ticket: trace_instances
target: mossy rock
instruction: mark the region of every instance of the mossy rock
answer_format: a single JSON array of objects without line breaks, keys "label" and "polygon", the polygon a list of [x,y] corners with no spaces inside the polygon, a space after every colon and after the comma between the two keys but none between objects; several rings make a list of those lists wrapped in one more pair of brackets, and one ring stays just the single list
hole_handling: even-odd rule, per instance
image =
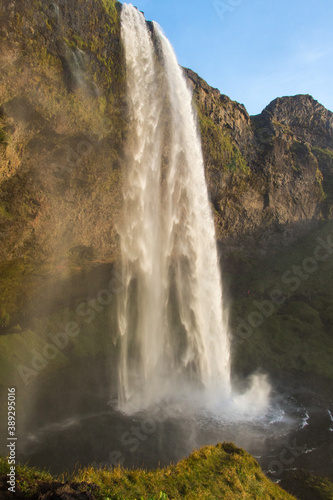
[{"label": "mossy rock", "polygon": [[235,142],[232,139],[223,129],[214,123],[212,119],[208,117],[197,106],[201,136],[205,157],[207,157],[215,169],[229,171],[235,173],[240,172],[246,175],[250,175],[250,169],[246,161]]},{"label": "mossy rock", "polygon": [[333,500],[333,484],[328,479],[316,476],[305,470],[287,470],[284,471],[280,485],[300,500]]},{"label": "mossy rock", "polygon": [[[193,452],[189,457],[174,465],[150,471],[139,469],[126,469],[119,467],[112,470],[89,467],[74,473],[65,487],[73,487],[73,483],[83,491],[92,492],[96,499],[125,500],[143,499],[148,500],[178,500],[182,499],[193,500],[208,500],[215,499],[238,500],[242,498],[246,499],[281,500],[291,500],[295,498],[269,480],[263,473],[255,459],[243,450],[230,443],[218,444],[214,446],[206,446]],[[41,472],[31,468],[17,466],[17,486],[24,494],[37,495],[42,488],[44,492],[54,491],[54,484],[60,489],[64,487],[60,478],[53,478],[45,472]],[[8,466],[3,458],[0,462],[0,474],[6,474]]]}]

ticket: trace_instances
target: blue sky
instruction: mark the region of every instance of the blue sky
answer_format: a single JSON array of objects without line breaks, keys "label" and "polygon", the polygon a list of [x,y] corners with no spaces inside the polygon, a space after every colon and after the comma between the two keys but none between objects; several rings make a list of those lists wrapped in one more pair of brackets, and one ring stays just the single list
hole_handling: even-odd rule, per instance
[{"label": "blue sky", "polygon": [[144,12],[147,20],[155,20],[160,24],[174,47],[180,64],[195,71],[211,85],[238,102],[243,103],[250,114],[257,114],[276,97],[299,94],[310,94],[328,109],[333,110],[333,94],[332,90],[333,70],[333,0],[157,0],[137,0],[131,2]]}]

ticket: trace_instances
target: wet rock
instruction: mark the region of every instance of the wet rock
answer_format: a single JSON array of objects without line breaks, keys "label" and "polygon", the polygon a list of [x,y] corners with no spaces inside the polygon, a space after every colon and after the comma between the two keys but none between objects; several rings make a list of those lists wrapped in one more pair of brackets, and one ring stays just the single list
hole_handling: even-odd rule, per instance
[{"label": "wet rock", "polygon": [[313,475],[309,472],[302,470],[286,470],[283,474],[282,479],[279,485],[284,489],[300,500],[332,500],[333,496],[333,484],[328,479]]}]

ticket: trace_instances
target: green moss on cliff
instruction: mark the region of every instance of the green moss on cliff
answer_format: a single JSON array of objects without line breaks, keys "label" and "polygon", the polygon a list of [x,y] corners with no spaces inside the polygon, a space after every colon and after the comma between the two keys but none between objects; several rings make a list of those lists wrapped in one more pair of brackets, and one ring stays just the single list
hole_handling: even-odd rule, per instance
[{"label": "green moss on cliff", "polygon": [[215,124],[212,119],[208,117],[199,109],[198,110],[199,121],[204,154],[205,158],[218,170],[225,170],[233,172],[241,172],[248,175],[250,171],[248,164],[235,143],[230,136],[225,133],[222,128]]},{"label": "green moss on cliff", "polygon": [[299,498],[303,500],[331,500],[333,497],[333,484],[325,478],[315,476],[307,471],[301,470],[291,470],[285,471],[281,482],[281,486],[287,489]]},{"label": "green moss on cliff", "polygon": [[323,210],[324,214],[327,218],[331,218],[333,213],[333,149],[314,147],[313,146],[312,151],[318,161],[319,171],[317,175],[321,186],[323,191]]},{"label": "green moss on cliff", "polygon": [[22,258],[0,263],[0,298],[2,296],[0,314],[0,325],[7,326],[9,323],[12,315],[17,312],[19,305],[19,298],[23,288],[23,283],[25,278],[25,274],[31,272],[33,267],[31,262],[25,258]]},{"label": "green moss on cliff", "polygon": [[[224,443],[213,446],[207,446],[195,451],[187,458],[175,465],[151,471],[116,468],[114,470],[87,468],[80,471],[71,478],[72,481],[81,483],[85,490],[92,490],[95,498],[99,500],[142,499],[146,500],[163,499],[177,500],[184,499],[190,500],[220,498],[232,500],[246,499],[289,500],[295,498],[266,478],[254,458],[244,451],[230,443]],[[38,491],[39,483],[49,483],[52,490],[52,479],[49,475],[37,471],[33,469],[18,467],[18,486],[25,493],[33,494]],[[0,473],[6,473],[7,468],[4,460],[0,460]]]},{"label": "green moss on cliff", "polygon": [[[19,490],[23,495],[28,497],[37,490],[39,484],[44,483],[51,483],[54,478],[47,471],[43,471],[33,468],[26,466],[18,466],[16,470],[17,476],[17,485]],[[9,467],[7,461],[3,458],[0,457],[0,476],[8,475],[9,471]],[[7,479],[7,477],[4,483],[6,490],[8,486],[5,482]],[[15,494],[12,496],[16,496]]]},{"label": "green moss on cliff", "polygon": [[[333,273],[333,256],[327,252],[325,261],[315,260],[316,250],[321,241],[329,250],[333,227],[332,223],[326,223],[322,228],[274,255],[247,262],[247,271],[233,278],[237,281],[231,286],[238,290],[231,303],[230,314],[230,325],[233,338],[233,360],[235,369],[248,373],[259,368],[278,374],[280,370],[293,370],[310,373],[333,379],[332,359],[333,355],[333,340],[331,326],[333,319],[333,288],[326,278]],[[322,246],[319,254],[325,256],[325,251]],[[276,303],[272,301],[272,297],[276,298]]]},{"label": "green moss on cliff", "polygon": [[13,215],[8,212],[5,205],[3,204],[1,205],[0,206],[0,220],[3,219],[7,220],[11,220],[13,219]]},{"label": "green moss on cliff", "polygon": [[116,3],[118,3],[114,0],[102,0],[103,5],[109,17],[110,21],[111,24],[112,22],[112,31],[116,31],[115,25],[116,26],[117,25],[118,13],[116,7]]},{"label": "green moss on cliff", "polygon": [[4,129],[0,127],[0,144],[2,145],[6,145],[7,143],[7,135]]},{"label": "green moss on cliff", "polygon": [[[1,276],[0,299],[2,306],[2,322],[7,324],[11,315],[21,309],[21,297],[31,294],[23,286],[30,271],[26,266],[13,277],[14,268],[23,256],[37,269],[42,265],[51,272],[55,262],[62,259],[66,263],[69,250],[80,245],[93,247],[94,258],[113,260],[118,251],[114,225],[121,201],[121,176],[120,161],[126,128],[123,112],[125,71],[120,36],[119,6],[112,0],[97,0],[89,5],[77,0],[71,5],[64,4],[57,6],[44,0],[16,4],[14,17],[6,10],[3,21],[8,36],[2,37],[0,93],[0,242]],[[97,230],[103,224],[103,219],[109,219],[109,238]],[[3,270],[8,263],[8,272]]]}]

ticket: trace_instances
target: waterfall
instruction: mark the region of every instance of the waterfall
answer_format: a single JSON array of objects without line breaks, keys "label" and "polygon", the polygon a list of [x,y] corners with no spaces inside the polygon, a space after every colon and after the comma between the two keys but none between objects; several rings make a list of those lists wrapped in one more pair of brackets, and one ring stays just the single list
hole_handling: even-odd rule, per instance
[{"label": "waterfall", "polygon": [[226,400],[231,396],[230,371],[230,343],[223,308],[221,278],[215,237],[214,222],[205,181],[204,166],[196,115],[192,105],[192,94],[171,45],[155,22],[150,31],[142,14],[131,5],[123,4],[121,19],[121,30],[126,63],[129,128],[126,151],[126,168],[124,172],[123,193],[124,200],[123,217],[119,227],[124,285],[124,291],[119,298],[118,313],[120,341],[119,388],[119,406],[123,409],[142,409],[162,399],[187,393],[218,393]]}]

